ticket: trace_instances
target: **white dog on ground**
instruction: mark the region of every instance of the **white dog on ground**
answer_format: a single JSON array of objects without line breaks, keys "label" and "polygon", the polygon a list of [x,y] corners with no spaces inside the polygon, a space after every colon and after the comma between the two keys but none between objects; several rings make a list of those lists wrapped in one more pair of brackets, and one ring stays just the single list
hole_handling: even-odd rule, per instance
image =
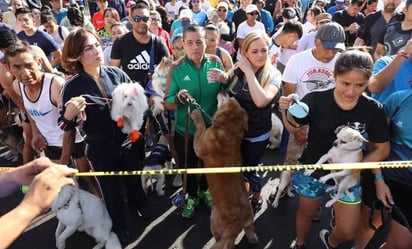
[{"label": "white dog on ground", "polygon": [[98,198],[90,193],[80,189],[76,186],[64,186],[52,205],[52,209],[59,221],[55,232],[56,240],[56,247],[59,249],[65,249],[65,240],[77,231],[84,231],[95,239],[97,243],[93,248],[94,249],[106,248],[109,249],[121,249],[121,245],[115,233],[111,231],[112,223],[104,203]]},{"label": "white dog on ground", "polygon": [[290,197],[294,197],[294,195],[292,192],[291,179],[292,181],[293,172],[291,171],[286,171],[286,170],[281,172],[278,186],[275,188],[275,192],[270,195],[270,199],[274,198],[273,199],[272,205],[274,208],[278,207],[279,201],[281,197],[283,197],[285,193]]},{"label": "white dog on ground", "polygon": [[122,133],[128,134],[128,139],[133,142],[137,141],[141,136],[139,131],[143,123],[144,119],[144,114],[148,107],[147,98],[145,94],[145,91],[141,85],[137,83],[122,83],[115,88],[112,94],[113,101],[112,102],[111,116],[113,120],[117,122],[117,126],[122,129]]},{"label": "white dog on ground", "polygon": [[281,142],[282,135],[284,127],[282,122],[278,116],[274,113],[272,113],[271,118],[272,123],[272,127],[270,133],[269,140],[270,144],[268,145],[269,149],[273,149],[278,148]]},{"label": "white dog on ground", "polygon": [[[362,149],[363,142],[367,142],[360,132],[347,126],[339,126],[335,131],[337,134],[337,139],[334,141],[333,146],[328,152],[320,158],[316,164],[322,164],[326,162],[341,163],[351,163],[360,162],[363,156]],[[356,170],[346,169],[348,170],[334,171],[329,174],[324,176],[319,179],[320,182],[324,183],[331,179],[335,180],[335,185],[328,188],[326,191],[329,192],[333,190],[337,190],[337,192],[333,198],[324,205],[327,207],[331,207],[335,202],[341,198],[343,194],[350,188],[354,186],[358,183],[360,176],[360,171]],[[304,175],[311,175],[315,170],[307,170]]]}]

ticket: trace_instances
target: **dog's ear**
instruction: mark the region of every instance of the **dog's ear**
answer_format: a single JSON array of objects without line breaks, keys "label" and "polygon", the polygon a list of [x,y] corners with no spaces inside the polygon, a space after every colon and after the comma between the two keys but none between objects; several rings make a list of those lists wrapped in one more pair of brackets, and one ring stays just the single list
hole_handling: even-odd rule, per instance
[{"label": "dog's ear", "polygon": [[344,128],[348,126],[345,125],[342,125],[338,126],[335,130],[335,134],[337,134]]}]

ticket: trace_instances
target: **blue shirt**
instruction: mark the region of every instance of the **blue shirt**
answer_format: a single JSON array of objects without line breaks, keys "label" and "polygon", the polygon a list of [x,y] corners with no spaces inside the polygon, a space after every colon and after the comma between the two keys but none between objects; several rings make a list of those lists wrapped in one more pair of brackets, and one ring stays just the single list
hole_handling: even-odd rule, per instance
[{"label": "blue shirt", "polygon": [[274,26],[273,20],[271,15],[267,10],[263,9],[261,9],[260,12],[261,22],[264,24],[266,32],[269,34],[271,34],[273,32]]},{"label": "blue shirt", "polygon": [[[394,76],[393,79],[385,89],[379,93],[372,94],[372,97],[380,102],[384,102],[389,95],[397,91],[402,90],[411,89],[410,81],[412,77],[412,64],[409,60],[405,59],[405,60],[400,67],[397,72]],[[375,62],[374,67],[373,74],[376,74],[389,64],[391,63],[395,56],[384,56]]]},{"label": "blue shirt", "polygon": [[56,12],[52,9],[51,11],[57,22],[57,24],[61,24],[60,23],[64,17],[65,18],[67,15],[67,11],[69,11],[65,8],[62,8],[59,13]]}]

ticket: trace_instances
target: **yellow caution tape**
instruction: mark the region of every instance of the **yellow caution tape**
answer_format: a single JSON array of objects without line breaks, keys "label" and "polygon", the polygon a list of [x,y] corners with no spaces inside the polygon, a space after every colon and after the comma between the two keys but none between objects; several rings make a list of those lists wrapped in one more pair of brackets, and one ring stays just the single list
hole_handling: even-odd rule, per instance
[{"label": "yellow caution tape", "polygon": [[[162,174],[166,175],[183,174],[205,174],[228,173],[239,173],[256,171],[260,172],[269,171],[281,171],[288,170],[286,171],[307,170],[334,170],[357,169],[359,170],[364,169],[389,168],[405,168],[412,167],[412,161],[386,161],[382,162],[370,162],[348,163],[323,164],[321,165],[316,164],[296,165],[281,165],[259,166],[222,167],[204,168],[171,169],[153,170],[120,171],[107,171],[85,172],[80,172],[75,175],[80,177],[87,176],[120,176],[143,175],[151,175]],[[0,171],[4,171],[12,169],[14,167],[0,167]]]}]

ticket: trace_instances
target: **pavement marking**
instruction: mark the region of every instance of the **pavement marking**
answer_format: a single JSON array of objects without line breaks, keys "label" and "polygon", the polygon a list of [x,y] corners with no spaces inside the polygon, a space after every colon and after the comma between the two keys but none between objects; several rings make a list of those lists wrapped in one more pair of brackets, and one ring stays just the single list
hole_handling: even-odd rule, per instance
[{"label": "pavement marking", "polygon": [[136,247],[145,237],[148,234],[158,225],[162,222],[171,214],[175,212],[176,208],[175,206],[172,206],[165,212],[160,216],[148,225],[140,236],[133,242],[126,247],[126,249],[132,249]]}]

